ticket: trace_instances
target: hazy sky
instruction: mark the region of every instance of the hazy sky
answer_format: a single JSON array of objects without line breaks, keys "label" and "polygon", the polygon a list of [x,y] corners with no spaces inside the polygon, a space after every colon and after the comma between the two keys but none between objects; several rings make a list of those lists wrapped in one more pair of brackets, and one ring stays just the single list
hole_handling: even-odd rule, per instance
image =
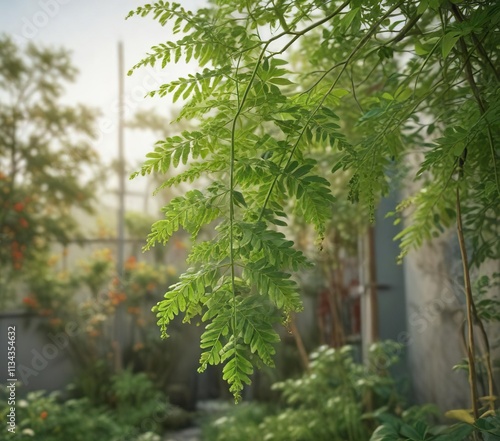
[{"label": "hazy sky", "polygon": [[[117,43],[121,40],[124,46],[126,71],[144,56],[151,46],[169,40],[175,40],[180,37],[172,35],[167,28],[163,28],[151,18],[134,17],[128,20],[124,19],[130,10],[147,2],[145,1],[127,0],[0,0],[0,32],[10,34],[20,45],[32,41],[41,44],[67,48],[73,53],[72,61],[80,72],[76,84],[68,89],[67,99],[99,108],[103,114],[100,120],[100,135],[96,145],[105,161],[109,162],[117,153],[117,92],[118,88]],[[138,109],[155,106],[166,115],[170,104],[169,99],[155,100],[142,98],[147,91],[186,73],[186,65],[169,66],[167,70],[143,70],[125,79],[125,102],[129,114]],[[138,163],[151,147],[154,137],[127,131],[125,146],[127,157],[131,163]],[[195,9],[204,4],[202,0],[181,0],[185,8]]]}]

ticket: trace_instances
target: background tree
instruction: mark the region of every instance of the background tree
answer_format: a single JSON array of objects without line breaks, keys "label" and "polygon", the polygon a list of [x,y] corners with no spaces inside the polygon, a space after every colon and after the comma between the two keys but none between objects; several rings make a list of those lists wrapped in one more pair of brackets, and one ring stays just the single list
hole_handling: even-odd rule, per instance
[{"label": "background tree", "polygon": [[97,170],[98,156],[91,144],[94,128],[96,111],[80,105],[69,105],[64,102],[64,85],[74,81],[77,73],[70,60],[68,51],[42,48],[30,43],[25,47],[19,47],[6,35],[0,38],[0,263],[0,283],[3,292],[22,267],[32,262],[54,242],[65,243],[74,238],[78,228],[71,211],[75,208],[91,211],[91,203],[96,185],[95,174]]},{"label": "background tree", "polygon": [[[152,15],[163,25],[172,23],[174,33],[184,33],[180,40],[157,45],[136,67],[195,59],[201,71],[162,86],[151,94],[186,100],[180,117],[201,119],[200,127],[158,143],[139,173],[150,174],[188,163],[190,168],[162,184],[167,187],[183,181],[197,182],[197,189],[171,201],[165,208],[165,219],[154,223],[147,246],[166,241],[181,226],[196,237],[201,226],[218,219],[217,235],[212,241],[196,244],[190,255],[191,266],[156,309],[164,337],[171,318],[183,312],[187,321],[199,314],[208,323],[202,339],[201,371],[209,364],[225,363],[223,374],[236,398],[258,362],[272,365],[273,343],[279,339],[271,324],[302,307],[291,273],[309,262],[276,228],[287,224],[287,216],[293,215],[314,226],[321,243],[334,199],[327,176],[342,170],[350,174],[346,198],[364,208],[367,219],[373,220],[376,204],[404,170],[409,178],[420,180],[418,191],[398,207],[401,213],[412,206],[407,226],[400,235],[402,255],[456,223],[462,256],[468,332],[467,348],[473,417],[479,417],[473,321],[480,323],[472,294],[469,265],[499,258],[498,213],[500,194],[498,157],[499,109],[498,39],[500,16],[500,5],[494,1],[457,3],[446,0],[400,1],[250,1],[244,3],[222,0],[193,13],[176,4],[161,1],[138,8],[129,15]],[[310,151],[323,142],[331,162],[325,176]],[[297,49],[305,55],[299,65],[291,66],[286,56]],[[207,188],[202,184],[207,175],[216,182]],[[487,360],[488,380],[492,392],[491,364]],[[417,162],[417,173],[408,165]]]}]

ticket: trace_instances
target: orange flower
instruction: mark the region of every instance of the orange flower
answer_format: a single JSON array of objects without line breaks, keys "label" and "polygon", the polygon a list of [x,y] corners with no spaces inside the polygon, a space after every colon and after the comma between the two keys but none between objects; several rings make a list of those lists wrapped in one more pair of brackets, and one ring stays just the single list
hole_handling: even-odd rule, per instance
[{"label": "orange flower", "polygon": [[124,293],[114,291],[110,291],[108,295],[113,306],[114,304],[115,306],[126,300],[126,294]]},{"label": "orange flower", "polygon": [[32,308],[36,308],[38,306],[38,302],[33,297],[29,296],[24,298],[23,297],[22,303]]},{"label": "orange flower", "polygon": [[151,282],[147,284],[146,289],[149,291],[154,291],[156,287],[156,284],[152,282]]},{"label": "orange flower", "polygon": [[59,318],[52,318],[49,320],[49,324],[53,327],[56,327],[60,325],[62,322],[63,321]]},{"label": "orange flower", "polygon": [[17,250],[13,250],[11,253],[14,260],[17,261],[22,259],[23,258],[23,254],[22,252]]},{"label": "orange flower", "polygon": [[24,204],[20,202],[16,202],[18,203],[15,203],[13,207],[15,211],[20,212],[24,209]]},{"label": "orange flower", "polygon": [[126,261],[124,265],[125,269],[130,271],[136,268],[137,262],[135,256],[130,256]]},{"label": "orange flower", "polygon": [[27,228],[29,225],[28,221],[26,219],[22,218],[20,219],[19,220],[19,224],[20,224],[22,228]]},{"label": "orange flower", "polygon": [[46,411],[42,411],[40,414],[40,418],[44,420],[47,418],[48,414],[48,412]]},{"label": "orange flower", "polygon": [[140,312],[140,308],[138,307],[129,306],[127,309],[127,312],[132,315],[138,315]]}]

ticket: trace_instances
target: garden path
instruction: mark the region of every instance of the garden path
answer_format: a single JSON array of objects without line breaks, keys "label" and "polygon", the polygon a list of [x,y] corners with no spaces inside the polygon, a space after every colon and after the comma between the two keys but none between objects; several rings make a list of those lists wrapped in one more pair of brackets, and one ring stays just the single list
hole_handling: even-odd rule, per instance
[{"label": "garden path", "polygon": [[192,427],[190,428],[184,429],[180,431],[172,432],[165,436],[164,441],[201,441],[201,429],[198,427]]}]

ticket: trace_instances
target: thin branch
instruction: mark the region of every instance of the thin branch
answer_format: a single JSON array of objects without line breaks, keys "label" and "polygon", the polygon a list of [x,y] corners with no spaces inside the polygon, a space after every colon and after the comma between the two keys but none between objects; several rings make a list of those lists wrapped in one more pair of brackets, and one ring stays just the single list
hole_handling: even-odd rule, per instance
[{"label": "thin branch", "polygon": [[373,35],[376,31],[379,26],[397,9],[404,3],[401,1],[394,5],[374,24],[356,46],[346,59],[336,64],[327,70],[325,72],[312,86],[303,93],[308,93],[312,90],[331,72],[338,67],[343,66],[335,82],[336,83],[344,72],[346,68],[360,49],[364,46]]},{"label": "thin branch", "polygon": [[464,284],[466,300],[466,314],[468,334],[467,345],[467,353],[469,368],[469,381],[473,414],[476,421],[479,417],[478,404],[477,377],[475,363],[475,348],[473,322],[474,310],[474,300],[473,300],[467,254],[463,230],[461,208],[459,185],[457,183],[456,194],[457,231],[461,255],[464,277]]},{"label": "thin branch", "polygon": [[[261,46],[263,44],[265,49],[273,42],[285,36],[290,35],[294,36],[292,43],[300,37],[313,29],[327,22],[333,18],[341,12],[352,0],[347,0],[329,15],[305,28],[301,31],[284,31],[272,37],[266,41],[261,41],[239,52],[239,54],[244,53]],[[290,41],[281,51],[271,54],[271,56],[282,53],[291,45]]]},{"label": "thin branch", "polygon": [[386,44],[393,44],[399,42],[405,38],[408,33],[418,22],[422,16],[422,14],[420,14],[412,17],[399,32],[393,39],[389,40]]},{"label": "thin branch", "polygon": [[[471,54],[468,54],[467,46],[463,37],[459,37],[459,43],[465,69],[465,75],[479,108],[481,115],[484,116],[487,111],[487,105],[482,98],[481,94],[475,80],[470,59]],[[497,192],[500,196],[500,179],[497,171],[495,150],[492,131],[487,118],[485,121],[486,125],[488,142],[491,154]]]},{"label": "thin branch", "polygon": [[[500,73],[497,69],[492,61],[488,55],[481,42],[475,34],[474,32],[471,32],[471,37],[479,54],[483,59],[483,60],[491,69],[496,79],[496,80],[500,82]],[[463,15],[458,6],[452,3],[451,8],[453,14],[458,22],[462,23],[466,19]]]},{"label": "thin branch", "polygon": [[[291,150],[286,163],[283,168],[286,169],[292,160],[296,150],[308,126],[312,119],[321,107],[326,99],[336,86],[350,61],[351,61],[359,50],[363,47],[383,21],[393,13],[403,2],[401,1],[388,10],[370,29],[366,35],[361,40],[350,54],[345,61],[334,66],[343,65],[335,80],[316,106],[307,119],[296,140]],[[261,220],[275,186],[280,175],[277,175],[273,180],[267,194],[259,217],[259,221]],[[312,90],[332,69],[330,69],[308,90]],[[277,166],[281,168],[282,165],[286,156],[285,152]]]},{"label": "thin branch", "polygon": [[489,340],[486,330],[483,323],[478,314],[477,309],[473,302],[472,306],[475,319],[479,327],[485,348],[484,353],[487,374],[488,384],[488,394],[487,401],[488,401],[490,410],[495,411],[495,399],[496,401],[495,392],[495,383],[493,375],[493,371],[491,359],[491,352]]},{"label": "thin branch", "polygon": [[364,113],[364,110],[359,101],[356,92],[356,88],[354,82],[354,76],[353,69],[351,66],[351,71],[349,75],[353,96],[354,99],[361,113]]}]

